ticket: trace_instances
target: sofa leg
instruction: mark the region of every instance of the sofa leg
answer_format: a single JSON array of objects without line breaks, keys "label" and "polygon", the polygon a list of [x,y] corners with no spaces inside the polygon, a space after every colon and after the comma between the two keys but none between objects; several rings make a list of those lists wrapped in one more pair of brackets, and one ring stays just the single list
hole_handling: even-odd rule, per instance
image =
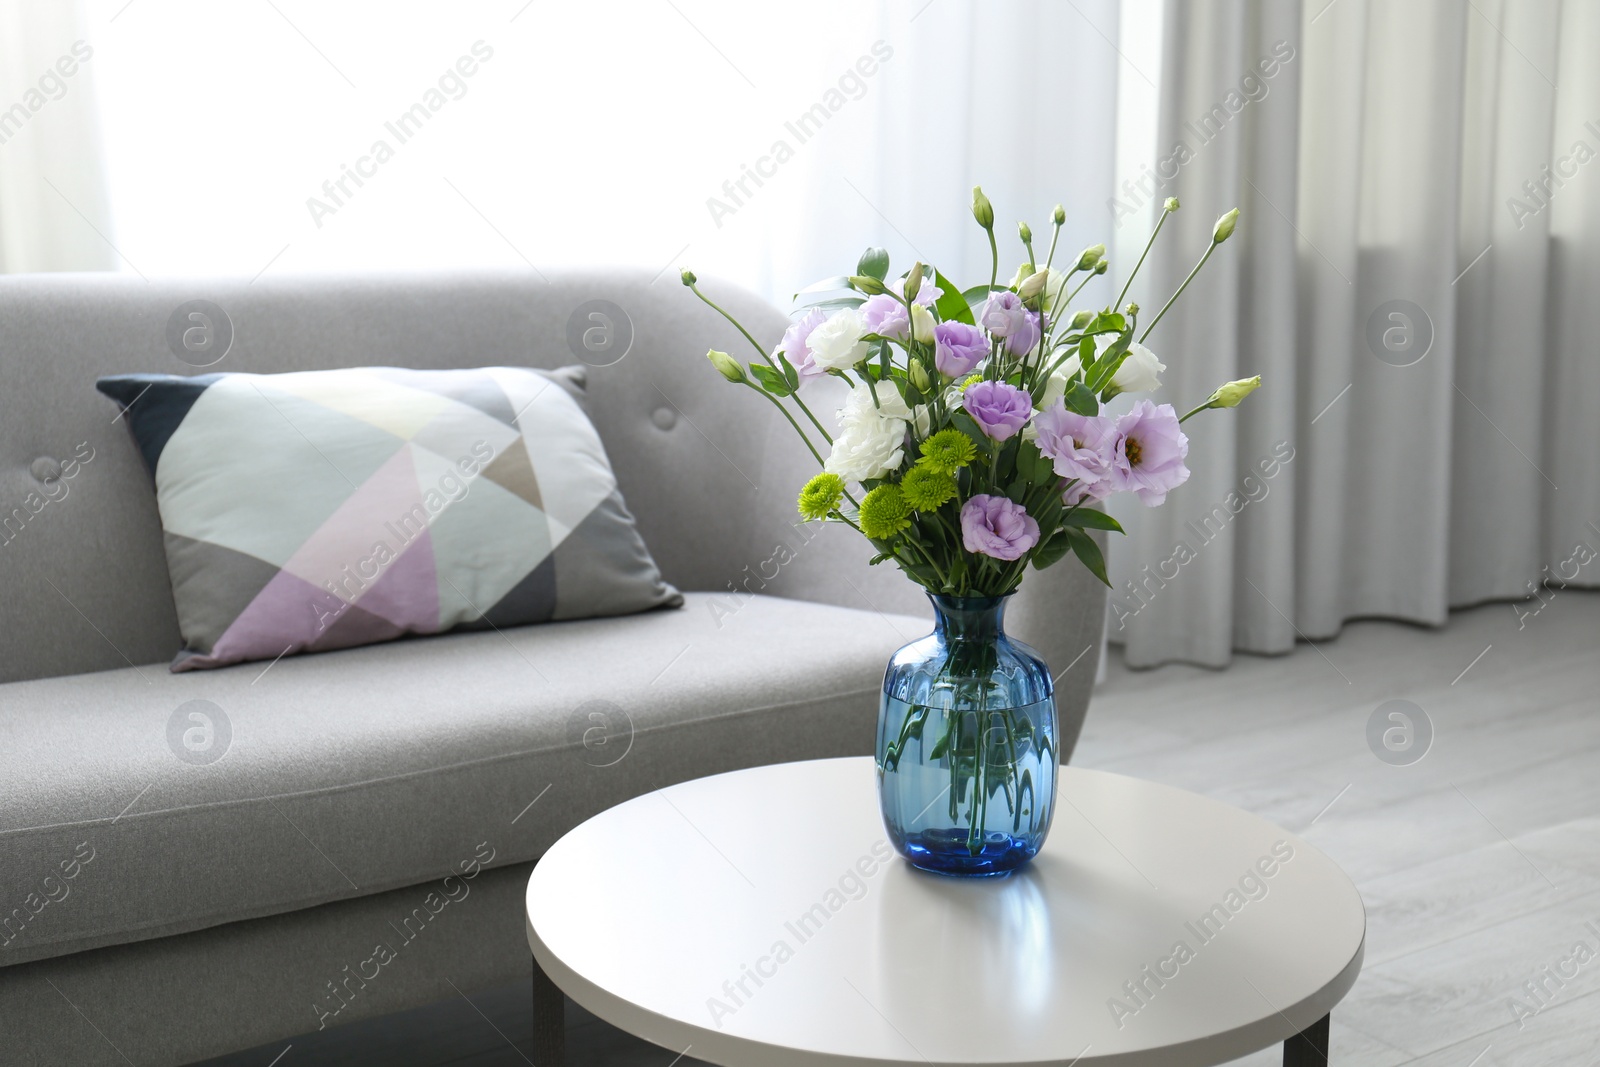
[{"label": "sofa leg", "polygon": [[1283,1061],[1284,1067],[1328,1067],[1330,1016],[1325,1016],[1285,1042]]},{"label": "sofa leg", "polygon": [[564,995],[543,971],[535,958],[532,963],[533,980],[532,1001],[534,1028],[534,1062],[537,1067],[565,1067],[565,1038]]}]

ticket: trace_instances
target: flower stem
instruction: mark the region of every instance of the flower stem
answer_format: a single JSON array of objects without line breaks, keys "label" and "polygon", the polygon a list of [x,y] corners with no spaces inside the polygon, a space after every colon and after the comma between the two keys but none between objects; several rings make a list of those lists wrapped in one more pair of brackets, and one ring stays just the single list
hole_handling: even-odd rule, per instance
[{"label": "flower stem", "polygon": [[[696,285],[688,286],[694,294],[738,329],[765,362],[775,370],[781,370],[778,365],[737,319],[703,294]],[[825,441],[831,446],[832,438],[820,422],[796,392],[789,394],[796,404],[812,423]]]},{"label": "flower stem", "polygon": [[1093,271],[1088,271],[1088,275],[1082,283],[1067,296],[1068,301],[1075,299],[1079,292],[1097,276]]},{"label": "flower stem", "polygon": [[1218,245],[1213,239],[1203,255],[1178,289],[1161,309],[1139,339],[1140,343],[1148,336],[1166,313],[1202,268]]},{"label": "flower stem", "polygon": [[[1093,271],[1089,271],[1086,278],[1071,293],[1067,295],[1065,303],[1069,306],[1071,301],[1075,299],[1079,292],[1096,276]],[[1049,341],[1053,344],[1056,330],[1060,328],[1062,323],[1072,321],[1070,316],[1059,314],[1051,325],[1049,337]],[[1067,278],[1058,289],[1058,297],[1061,290],[1065,288],[1072,275],[1077,272],[1075,268],[1074,271],[1068,273]]]},{"label": "flower stem", "polygon": [[746,381],[746,385],[767,399],[778,409],[791,424],[820,466],[824,466],[825,462],[801,427],[791,414],[778,399],[754,383]]},{"label": "flower stem", "polygon": [[1158,234],[1170,212],[1163,209],[1160,217],[1133,271],[1129,276],[1122,291],[1112,306],[1112,310],[1116,310],[1121,307],[1123,298],[1127,295],[1133,280],[1142,266]]},{"label": "flower stem", "polygon": [[1052,263],[1060,233],[1063,225],[1061,223],[1054,224],[1052,237],[1046,260],[1045,269],[1048,270]]}]

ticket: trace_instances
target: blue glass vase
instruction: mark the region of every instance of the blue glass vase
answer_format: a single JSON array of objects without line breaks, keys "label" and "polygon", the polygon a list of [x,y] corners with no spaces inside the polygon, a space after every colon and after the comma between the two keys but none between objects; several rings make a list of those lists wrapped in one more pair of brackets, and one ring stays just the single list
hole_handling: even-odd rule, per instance
[{"label": "blue glass vase", "polygon": [[902,647],[888,663],[881,700],[876,755],[881,809],[891,843],[915,866],[933,872],[956,875],[1001,875],[1026,863],[1038,852],[1049,830],[1055,801],[1057,773],[1057,727],[1052,678],[1046,665],[1032,648],[1005,635],[1002,622],[1008,597],[954,597],[929,594],[937,615],[933,634]]}]

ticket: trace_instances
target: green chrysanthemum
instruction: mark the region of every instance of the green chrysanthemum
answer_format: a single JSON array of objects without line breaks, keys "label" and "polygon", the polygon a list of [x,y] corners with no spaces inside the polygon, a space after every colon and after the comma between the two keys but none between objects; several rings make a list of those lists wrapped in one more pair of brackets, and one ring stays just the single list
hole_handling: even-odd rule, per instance
[{"label": "green chrysanthemum", "polygon": [[911,509],[920,512],[930,512],[958,495],[958,485],[950,474],[919,464],[905,473],[900,485],[903,496]]},{"label": "green chrysanthemum", "polygon": [[938,474],[948,475],[972,462],[976,455],[976,448],[972,440],[963,432],[954,428],[947,428],[934,434],[922,443],[919,464]]},{"label": "green chrysanthemum", "polygon": [[868,537],[875,540],[886,540],[910,526],[909,507],[901,490],[897,485],[885,484],[872,489],[863,499],[860,507],[859,520],[862,531]]},{"label": "green chrysanthemum", "polygon": [[840,476],[830,473],[819,473],[808,481],[800,493],[797,504],[799,513],[808,521],[825,519],[839,504],[845,492],[845,483]]},{"label": "green chrysanthemum", "polygon": [[985,379],[982,374],[974,374],[964,379],[960,384],[959,388],[963,393],[967,388]]}]

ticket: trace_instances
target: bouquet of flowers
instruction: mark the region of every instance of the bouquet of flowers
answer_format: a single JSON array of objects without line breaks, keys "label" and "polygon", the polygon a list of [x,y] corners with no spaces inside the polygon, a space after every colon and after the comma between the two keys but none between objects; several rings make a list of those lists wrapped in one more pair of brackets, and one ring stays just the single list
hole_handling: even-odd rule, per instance
[{"label": "bouquet of flowers", "polygon": [[[873,565],[891,560],[929,593],[961,597],[1000,597],[1017,589],[1029,564],[1043,570],[1071,553],[1109,586],[1102,554],[1086,529],[1122,531],[1117,521],[1095,506],[1114,492],[1133,492],[1146,506],[1156,506],[1189,477],[1183,421],[1206,409],[1233,407],[1260,384],[1259,376],[1225,384],[1180,418],[1172,405],[1140,399],[1119,415],[1104,408],[1115,396],[1158,389],[1164,366],[1143,342],[1237,223],[1237,208],[1218,218],[1205,253],[1179,288],[1140,332],[1138,304],[1072,312],[1071,303],[1086,283],[1108,269],[1104,245],[1091,246],[1059,270],[1052,265],[1066,212],[1056,206],[1049,252],[1039,264],[1028,224],[1017,227],[1027,257],[1008,284],[997,284],[999,259],[992,206],[979,187],[973,190],[972,213],[988,237],[992,258],[990,283],[962,290],[940,272],[920,262],[891,279],[887,252],[869,247],[852,276],[824,279],[796,295],[796,318],[770,355],[737,321],[699,291],[693,272],[682,271],[683,284],[740,330],[761,360],[747,365],[722,351],[708,351],[709,361],[729,382],[751,388],[782,411],[823,469],[800,490],[797,507],[805,520],[845,522],[874,546]],[[825,374],[850,383],[836,433],[831,435],[800,395],[806,383]],[[1179,201],[1167,199],[1134,275]]]}]

